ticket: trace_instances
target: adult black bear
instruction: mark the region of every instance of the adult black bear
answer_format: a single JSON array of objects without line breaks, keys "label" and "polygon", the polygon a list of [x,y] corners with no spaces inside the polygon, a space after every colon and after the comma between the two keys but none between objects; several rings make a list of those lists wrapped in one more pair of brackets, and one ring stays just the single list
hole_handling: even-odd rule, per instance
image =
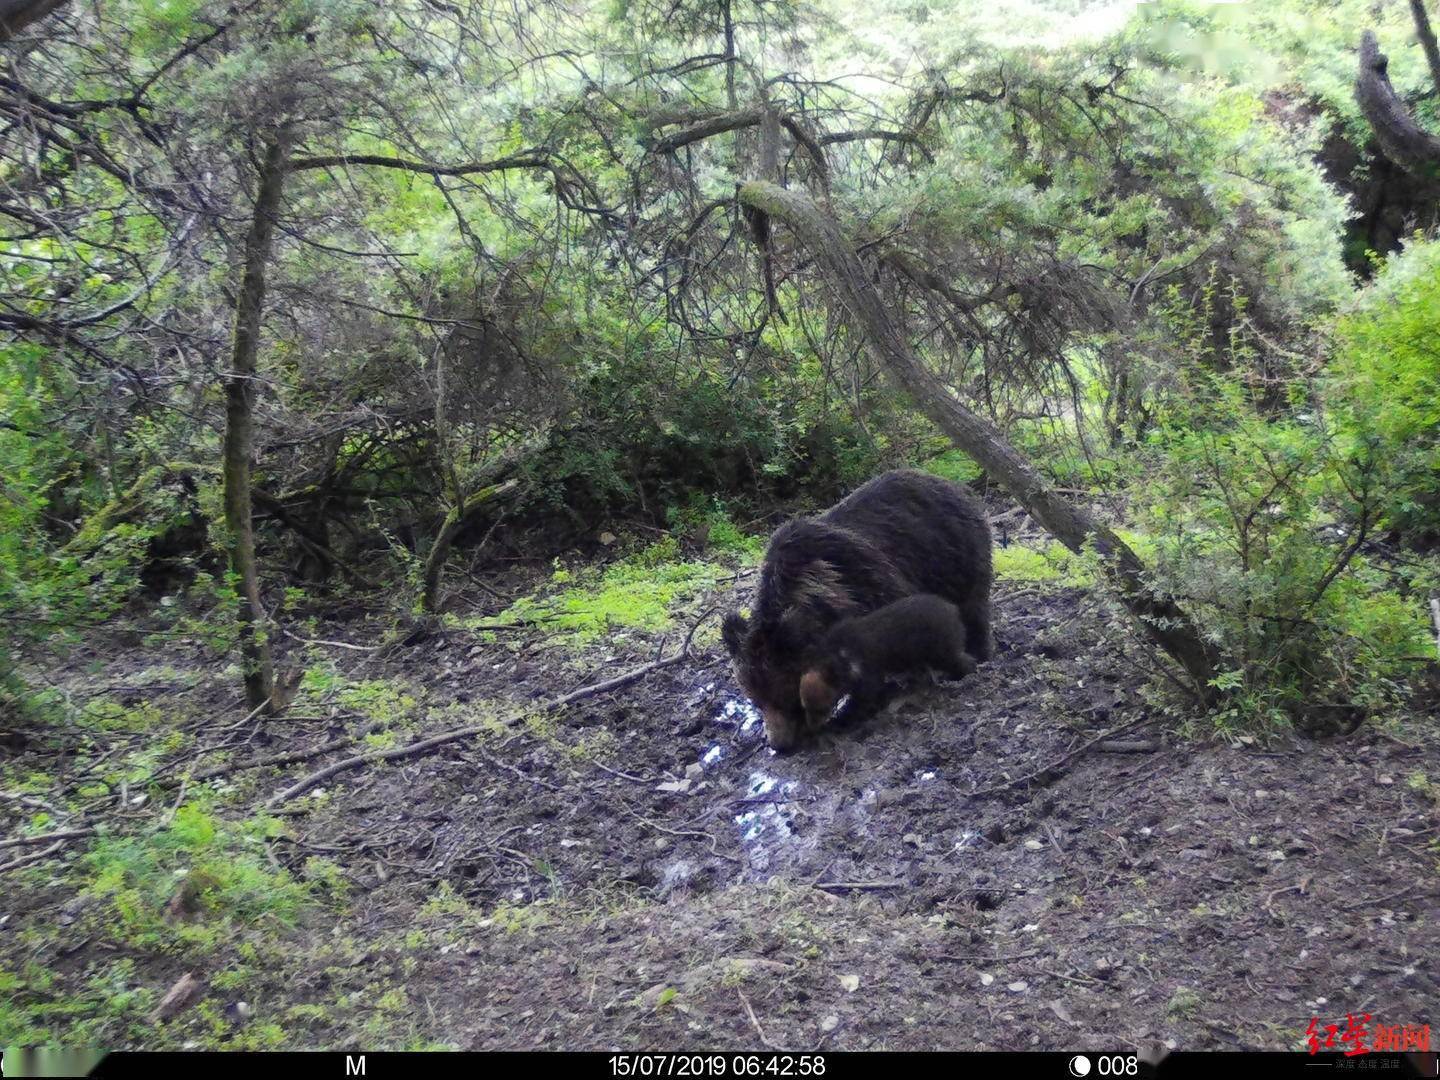
[{"label": "adult black bear", "polygon": [[976,662],[967,650],[967,635],[955,604],[933,594],[915,594],[892,603],[869,614],[842,620],[831,627],[811,654],[800,682],[800,695],[810,732],[824,727],[841,698],[851,698],[845,714],[850,718],[865,718],[884,703],[889,678],[932,671],[958,680],[976,669]]},{"label": "adult black bear", "polygon": [[791,749],[805,728],[799,685],[808,657],[830,626],[844,618],[867,614],[909,595],[931,592],[955,604],[965,627],[968,653],[980,661],[993,653],[989,598],[993,575],[991,533],[979,502],[962,486],[917,470],[897,470],[877,476],[819,517],[789,522],[774,533],[764,560],[750,621],[733,611],[723,620],[723,640],[734,662],[736,678],[763,715],[768,743],[775,749]]}]

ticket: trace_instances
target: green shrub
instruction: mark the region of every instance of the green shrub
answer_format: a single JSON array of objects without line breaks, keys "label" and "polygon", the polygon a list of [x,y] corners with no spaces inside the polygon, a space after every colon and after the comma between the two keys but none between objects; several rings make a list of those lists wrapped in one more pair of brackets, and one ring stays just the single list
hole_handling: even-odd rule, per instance
[{"label": "green shrub", "polygon": [[725,517],[800,497],[822,506],[887,466],[908,460],[925,424],[883,392],[867,396],[868,423],[857,420],[848,401],[823,394],[825,376],[818,363],[801,354],[776,360],[773,371],[742,379],[726,362],[700,363],[678,376],[668,347],[663,353],[628,351],[621,357],[598,364],[575,386],[576,412],[551,437],[545,450],[526,463],[525,504],[532,513],[567,514],[587,532],[609,517],[638,512],[658,521],[675,512],[696,514],[698,501],[722,496]]},{"label": "green shrub", "polygon": [[667,524],[674,530],[693,536],[703,535],[708,549],[738,556],[749,561],[757,561],[764,551],[766,536],[743,533],[731,518],[725,501],[717,496],[705,496],[695,493],[684,507],[671,507],[667,513]]},{"label": "green shrub", "polygon": [[1401,584],[1409,595],[1395,591],[1395,572],[1372,562],[1362,551],[1378,512],[1378,470],[1372,456],[1347,456],[1317,424],[1263,417],[1237,381],[1210,376],[1194,400],[1195,413],[1173,418],[1151,435],[1151,476],[1138,490],[1140,521],[1153,540],[1156,583],[1178,597],[1226,659],[1216,685],[1225,692],[1225,704],[1215,718],[1222,729],[1274,730],[1298,722],[1311,726],[1349,725],[1365,714],[1393,708],[1404,696],[1408,678],[1427,646],[1427,623],[1419,580]]},{"label": "green shrub", "polygon": [[949,449],[923,462],[921,466],[925,471],[957,483],[967,484],[979,478],[983,471],[971,457],[958,449]]},{"label": "green shrub", "polygon": [[[64,641],[67,635],[115,616],[145,582],[145,572],[181,550],[188,556],[201,529],[195,479],[212,471],[194,464],[143,465],[151,455],[149,426],[138,419],[131,433],[135,460],[119,462],[87,453],[87,437],[67,430],[47,415],[47,407],[73,390],[57,365],[46,363],[47,351],[31,344],[0,345],[0,709],[37,710],[43,703],[20,681],[13,645]],[[196,622],[197,631],[210,634],[226,629],[222,619]]]},{"label": "green shrub", "polygon": [[1440,242],[1416,242],[1385,264],[1374,283],[1361,294],[1353,309],[1337,322],[1337,352],[1325,394],[1349,453],[1373,453],[1378,467],[1384,521],[1418,543],[1440,543]]}]

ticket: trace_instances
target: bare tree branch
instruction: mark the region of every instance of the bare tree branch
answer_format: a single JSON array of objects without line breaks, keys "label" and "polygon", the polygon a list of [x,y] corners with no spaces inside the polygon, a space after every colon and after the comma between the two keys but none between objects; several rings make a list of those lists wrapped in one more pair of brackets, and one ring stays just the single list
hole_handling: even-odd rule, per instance
[{"label": "bare tree branch", "polygon": [[461,176],[527,168],[550,170],[554,168],[553,162],[542,154],[531,152],[494,160],[454,164],[420,161],[384,155],[360,154],[341,154],[295,158],[290,168],[292,172],[341,166],[360,165],[382,167],[438,176]]},{"label": "bare tree branch", "polygon": [[660,139],[651,147],[656,154],[670,153],[692,143],[737,129],[756,126],[762,122],[765,110],[759,106],[735,112],[711,115]]}]

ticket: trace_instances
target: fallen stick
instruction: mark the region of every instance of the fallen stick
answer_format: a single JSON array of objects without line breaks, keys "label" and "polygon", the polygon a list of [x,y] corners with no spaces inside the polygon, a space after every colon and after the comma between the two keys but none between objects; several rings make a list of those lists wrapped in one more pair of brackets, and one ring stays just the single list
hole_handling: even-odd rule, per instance
[{"label": "fallen stick", "polygon": [[20,857],[0,865],[0,873],[19,868],[42,860],[60,851],[65,845],[65,840],[57,840],[53,845],[39,852]]},{"label": "fallen stick", "polygon": [[1045,766],[1027,775],[1005,783],[967,793],[966,797],[971,798],[1000,792],[1029,782],[1064,765],[1085,751],[1122,733],[1154,722],[1154,717],[1145,717],[1115,727],[1090,740]]},{"label": "fallen stick", "polygon": [[[189,779],[199,782],[217,778],[235,772],[268,766],[286,764],[309,759],[330,751],[352,744],[356,740],[356,736],[343,736],[311,749],[285,752],[247,761],[214,767],[193,775]],[[173,782],[162,786],[175,786]]]},{"label": "fallen stick", "polygon": [[1410,893],[1414,892],[1417,886],[1412,885],[1398,892],[1375,898],[1369,898],[1343,905],[1342,910],[1355,910],[1362,907],[1381,904],[1390,901],[1398,900],[1408,897]]},{"label": "fallen stick", "polygon": [[149,1020],[152,1024],[172,1017],[188,1005],[201,989],[201,985],[192,973],[186,972],[170,988],[159,1003],[149,1015]]},{"label": "fallen stick", "polygon": [[725,853],[718,850],[716,838],[711,834],[695,830],[673,830],[657,824],[632,811],[626,810],[629,815],[648,827],[670,836],[703,838],[709,842],[711,854],[718,858],[741,864],[745,861],[740,858]]},{"label": "fallen stick", "polygon": [[1141,754],[1156,752],[1161,749],[1161,741],[1154,739],[1136,739],[1132,740],[1113,740],[1098,744],[1095,749],[1099,753],[1122,754],[1130,753]]},{"label": "fallen stick", "polygon": [[[267,809],[274,808],[300,795],[333,776],[374,762],[403,759],[421,755],[446,744],[471,738],[494,729],[493,722],[450,730],[396,749],[353,756],[314,772],[273,796],[263,806]],[[616,677],[586,686],[517,714],[499,723],[506,727],[517,726],[536,711],[543,713],[554,711],[578,700],[623,687],[659,669],[673,665],[688,657],[688,638],[680,651],[669,657],[653,661]]]},{"label": "fallen stick", "polygon": [[281,626],[281,632],[291,639],[305,644],[335,647],[356,651],[369,652],[379,650],[384,645],[361,645],[340,641],[320,639],[312,639],[299,636]]},{"label": "fallen stick", "polygon": [[1095,986],[1100,984],[1098,980],[1092,978],[1087,976],[1073,976],[1054,971],[1044,968],[1036,968],[1041,972],[1052,977],[1074,983],[1083,986]]},{"label": "fallen stick", "polygon": [[780,1049],[766,1035],[758,1020],[754,1011],[745,995],[737,987],[737,992],[751,1023],[765,1046],[773,1050]]},{"label": "fallen stick", "polygon": [[1040,955],[1043,950],[1033,950],[1024,953],[1005,955],[979,955],[933,954],[934,959],[953,962],[974,963],[1006,963],[1031,958]]},{"label": "fallen stick", "polygon": [[869,881],[867,882],[825,882],[815,883],[812,887],[821,890],[876,891],[903,888],[906,883],[899,881]]},{"label": "fallen stick", "polygon": [[33,808],[45,810],[56,817],[64,817],[64,813],[58,809],[52,804],[38,797],[0,791],[0,798],[19,802],[22,805]]},{"label": "fallen stick", "polygon": [[594,760],[590,763],[605,772],[625,780],[640,783],[650,784],[655,782],[655,777],[645,777],[635,776],[613,768],[608,766],[598,760]]},{"label": "fallen stick", "polygon": [[51,841],[60,841],[94,835],[97,831],[93,828],[83,828],[71,830],[57,831],[41,835],[0,840],[0,848],[41,844]]},{"label": "fallen stick", "polygon": [[254,719],[263,711],[269,707],[274,697],[273,693],[253,709],[240,721],[221,730],[226,731],[232,731],[244,726]]}]

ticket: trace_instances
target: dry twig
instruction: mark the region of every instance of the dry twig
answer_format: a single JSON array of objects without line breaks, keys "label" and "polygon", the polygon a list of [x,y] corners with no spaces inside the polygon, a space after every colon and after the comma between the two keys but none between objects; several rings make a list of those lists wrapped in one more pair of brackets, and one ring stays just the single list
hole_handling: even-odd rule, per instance
[{"label": "dry twig", "polygon": [[[300,795],[333,776],[374,762],[405,759],[422,755],[441,746],[496,730],[494,722],[455,729],[390,750],[357,755],[332,764],[314,772],[273,796],[264,804],[266,809],[274,808]],[[712,608],[703,613],[688,632],[680,650],[671,656],[658,659],[607,680],[588,685],[529,709],[523,710],[500,722],[505,727],[516,727],[535,711],[543,713],[555,711],[579,700],[624,687],[662,668],[668,667],[688,658],[691,641],[698,627],[716,609]]]},{"label": "dry twig", "polygon": [[743,992],[736,990],[745,1009],[749,1019],[764,1045],[772,1049],[780,1049],[776,1045],[769,1040],[759,1022],[749,1002],[746,998]]},{"label": "dry twig", "polygon": [[1144,717],[1115,727],[1090,740],[1043,767],[1017,779],[968,793],[970,798],[997,793],[1032,781],[1059,768],[1092,747],[1126,731],[1154,722],[1154,717]]}]

